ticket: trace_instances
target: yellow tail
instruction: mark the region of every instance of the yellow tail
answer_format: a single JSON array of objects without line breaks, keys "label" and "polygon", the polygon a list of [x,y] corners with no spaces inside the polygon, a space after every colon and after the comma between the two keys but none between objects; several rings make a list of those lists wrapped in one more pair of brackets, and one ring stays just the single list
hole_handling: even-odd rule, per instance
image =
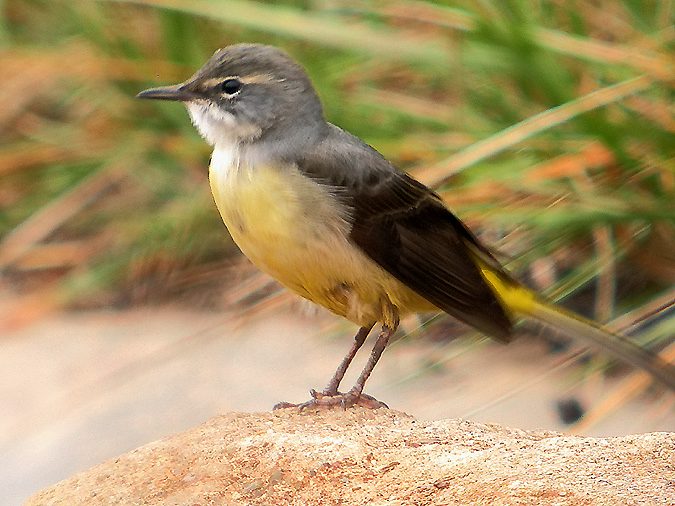
[{"label": "yellow tail", "polygon": [[668,363],[656,355],[630,341],[625,337],[612,333],[595,322],[586,319],[581,316],[546,301],[532,291],[510,279],[505,279],[503,274],[497,272],[480,261],[480,268],[485,279],[489,283],[504,305],[510,312],[524,316],[532,317],[560,330],[571,337],[577,338],[609,352],[619,359],[627,363],[646,371],[669,388],[675,391],[675,365]]}]

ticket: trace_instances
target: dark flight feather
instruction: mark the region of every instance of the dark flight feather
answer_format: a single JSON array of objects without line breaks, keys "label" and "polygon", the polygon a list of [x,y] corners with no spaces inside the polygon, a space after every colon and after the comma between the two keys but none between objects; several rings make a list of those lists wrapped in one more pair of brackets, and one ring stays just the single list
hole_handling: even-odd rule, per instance
[{"label": "dark flight feather", "polygon": [[330,125],[327,136],[297,162],[301,172],[322,184],[328,185],[351,211],[352,225],[350,239],[374,261],[404,284],[443,311],[499,340],[509,341],[512,333],[512,321],[482,276],[471,255],[478,257],[510,279],[490,253],[473,235],[443,204],[440,197],[421,183],[396,169],[375,150],[350,134]]}]

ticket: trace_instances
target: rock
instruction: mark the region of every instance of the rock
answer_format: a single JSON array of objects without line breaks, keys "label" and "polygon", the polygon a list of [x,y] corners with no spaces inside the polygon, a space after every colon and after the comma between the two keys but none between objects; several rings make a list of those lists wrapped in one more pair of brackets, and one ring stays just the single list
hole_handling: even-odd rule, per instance
[{"label": "rock", "polygon": [[557,433],[525,431],[458,420],[420,421],[402,413],[381,409],[298,413],[294,408],[268,413],[221,415],[191,430],[149,444],[76,475],[32,496],[27,505],[196,505],[247,504],[350,505],[379,504],[430,505],[453,504],[528,505],[673,504],[675,500],[675,433],[658,433],[610,438],[573,437]]}]

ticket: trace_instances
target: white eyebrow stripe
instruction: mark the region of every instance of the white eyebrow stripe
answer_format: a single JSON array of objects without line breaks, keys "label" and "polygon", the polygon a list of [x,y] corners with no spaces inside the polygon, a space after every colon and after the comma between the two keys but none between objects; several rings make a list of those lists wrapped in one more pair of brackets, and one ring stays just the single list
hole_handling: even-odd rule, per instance
[{"label": "white eyebrow stripe", "polygon": [[205,79],[207,80],[202,81],[201,85],[205,88],[209,88],[218,85],[226,80],[231,79],[235,79],[242,80],[237,76],[229,76],[221,78],[220,77]]},{"label": "white eyebrow stripe", "polygon": [[263,73],[261,74],[254,74],[246,76],[239,76],[235,75],[223,77],[217,77],[206,79],[200,83],[202,88],[210,88],[216,86],[229,79],[236,79],[245,84],[251,84],[275,82],[283,82],[285,79],[277,79],[269,74]]},{"label": "white eyebrow stripe", "polygon": [[279,80],[274,78],[274,76],[267,74],[252,74],[254,75],[247,76],[240,78],[241,81],[248,84],[259,83],[274,82]]}]

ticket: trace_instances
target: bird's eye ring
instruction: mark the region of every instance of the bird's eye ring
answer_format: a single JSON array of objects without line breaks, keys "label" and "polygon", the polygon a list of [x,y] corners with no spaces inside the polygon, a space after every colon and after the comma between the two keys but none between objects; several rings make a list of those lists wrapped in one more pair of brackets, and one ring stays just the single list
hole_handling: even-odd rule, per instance
[{"label": "bird's eye ring", "polygon": [[242,82],[235,78],[228,78],[223,81],[220,85],[221,90],[226,94],[233,95],[237,93],[242,87]]}]

